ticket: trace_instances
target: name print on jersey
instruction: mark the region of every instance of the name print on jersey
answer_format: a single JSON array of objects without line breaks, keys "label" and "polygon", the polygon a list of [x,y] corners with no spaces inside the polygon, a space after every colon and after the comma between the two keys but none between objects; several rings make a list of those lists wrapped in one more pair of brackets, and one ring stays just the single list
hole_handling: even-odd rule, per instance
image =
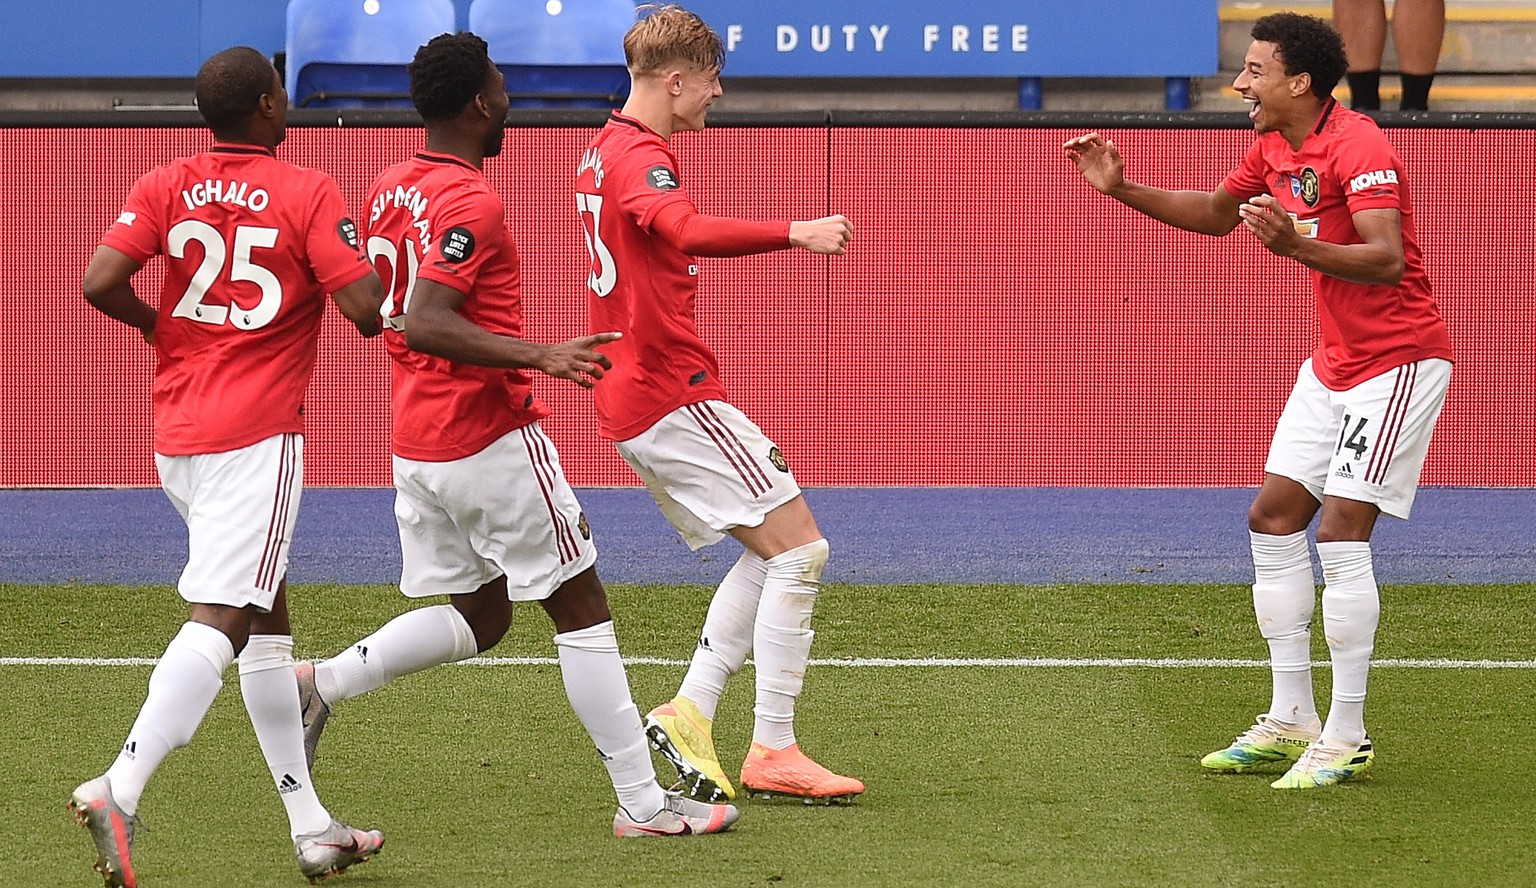
[{"label": "name print on jersey", "polygon": [[181,191],[181,195],[188,209],[194,210],[212,203],[225,203],[259,212],[263,211],[269,205],[269,196],[267,191],[261,188],[251,189],[246,182],[209,179]]},{"label": "name print on jersey", "polygon": [[594,180],[594,187],[601,188],[604,175],[600,151],[594,147],[589,147],[583,154],[577,172],[577,176],[589,169],[593,170]]},{"label": "name print on jersey", "polygon": [[376,223],[385,210],[394,207],[405,208],[410,212],[413,220],[412,225],[417,231],[421,247],[424,253],[431,245],[431,237],[428,221],[422,218],[428,207],[429,201],[414,185],[408,189],[398,186],[392,190],[380,193],[375,199],[371,208],[370,224]]}]

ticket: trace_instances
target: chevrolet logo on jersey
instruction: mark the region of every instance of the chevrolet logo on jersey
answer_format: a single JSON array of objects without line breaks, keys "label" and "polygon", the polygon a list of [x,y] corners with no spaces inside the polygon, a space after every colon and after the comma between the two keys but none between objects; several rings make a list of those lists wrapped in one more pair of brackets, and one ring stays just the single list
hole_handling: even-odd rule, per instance
[{"label": "chevrolet logo on jersey", "polygon": [[680,184],[675,173],[665,166],[658,165],[651,168],[647,174],[647,180],[652,187],[659,190],[672,190],[680,188]]}]

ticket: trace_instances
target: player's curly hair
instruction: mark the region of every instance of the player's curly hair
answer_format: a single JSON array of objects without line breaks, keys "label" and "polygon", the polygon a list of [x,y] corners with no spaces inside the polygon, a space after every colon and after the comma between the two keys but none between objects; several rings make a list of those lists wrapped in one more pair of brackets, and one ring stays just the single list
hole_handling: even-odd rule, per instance
[{"label": "player's curly hair", "polygon": [[725,64],[725,48],[721,37],[696,14],[674,4],[640,6],[636,14],[642,16],[626,33],[623,42],[627,65],[633,75],[655,74],[669,64],[682,62],[703,71],[718,72]]},{"label": "player's curly hair", "polygon": [[194,89],[197,109],[215,135],[238,129],[258,110],[260,97],[274,92],[275,70],[270,61],[253,47],[237,46],[218,52],[204,62],[196,75]]},{"label": "player's curly hair", "polygon": [[1319,98],[1327,99],[1347,70],[1347,62],[1341,36],[1331,25],[1320,18],[1287,12],[1265,15],[1257,20],[1251,30],[1252,40],[1276,44],[1276,55],[1284,64],[1287,75],[1307,73],[1311,76],[1311,92]]},{"label": "player's curly hair", "polygon": [[412,102],[423,120],[448,120],[456,117],[485,89],[490,78],[490,63],[487,42],[469,31],[453,34],[441,34],[419,47],[408,69]]}]

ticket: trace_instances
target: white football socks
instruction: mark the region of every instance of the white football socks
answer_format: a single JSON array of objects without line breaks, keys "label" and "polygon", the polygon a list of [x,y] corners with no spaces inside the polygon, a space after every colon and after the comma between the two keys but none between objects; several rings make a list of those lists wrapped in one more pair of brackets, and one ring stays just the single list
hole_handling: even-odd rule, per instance
[{"label": "white football socks", "polygon": [[757,612],[753,638],[754,661],[756,670],[756,697],[753,742],[775,750],[795,744],[794,719],[795,703],[802,689],[814,633],[810,627],[815,600],[829,555],[829,546],[824,538],[766,559],[767,574]]},{"label": "white football socks", "polygon": [[291,835],[295,837],[324,830],[329,826],[332,817],[317,797],[306,762],[297,685],[292,660],[293,638],[289,635],[251,635],[239,658],[239,672],[242,695],[259,744],[289,818]]},{"label": "white football socks", "polygon": [[1272,700],[1268,714],[1274,719],[1294,724],[1305,724],[1317,716],[1311,674],[1310,629],[1316,602],[1316,590],[1306,531],[1281,536],[1249,532],[1255,573],[1252,589],[1255,613],[1261,633],[1269,645],[1272,677]]},{"label": "white football socks", "polygon": [[1360,744],[1365,738],[1363,715],[1368,673],[1380,611],[1378,588],[1374,576],[1370,543],[1363,541],[1319,542],[1318,550],[1325,581],[1322,597],[1325,633],[1332,657],[1333,671],[1332,701],[1323,734],[1327,738],[1347,744]]},{"label": "white football socks", "polygon": [[208,625],[188,621],[170,642],[150,677],[146,699],[117,758],[107,772],[114,798],[127,814],[134,815],[146,784],[165,757],[173,750],[188,744],[222,686],[222,675],[234,658],[232,642],[222,632]]},{"label": "white football socks", "polygon": [[333,657],[315,664],[316,689],[322,699],[330,706],[380,687],[396,678],[446,663],[467,659],[479,652],[472,629],[457,609],[450,605],[437,605],[408,611],[396,617],[367,637]]},{"label": "white football socks", "polygon": [[562,676],[570,704],[596,746],[609,773],[621,807],[637,820],[646,820],[662,809],[665,794],[657,780],[640,716],[630,691],[612,620],[594,626],[554,635]]},{"label": "white football socks", "polygon": [[748,548],[722,581],[711,600],[699,642],[678,694],[696,704],[704,718],[713,719],[727,680],[742,667],[751,649],[760,600],[768,573],[767,563]]}]

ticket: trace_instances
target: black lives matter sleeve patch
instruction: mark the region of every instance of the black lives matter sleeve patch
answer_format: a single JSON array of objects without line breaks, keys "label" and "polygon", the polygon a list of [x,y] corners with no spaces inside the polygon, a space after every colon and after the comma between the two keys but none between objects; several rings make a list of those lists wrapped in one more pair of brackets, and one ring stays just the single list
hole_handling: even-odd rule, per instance
[{"label": "black lives matter sleeve patch", "polygon": [[358,233],[356,224],[349,218],[343,217],[338,224],[338,232],[342,240],[351,248],[355,250],[358,248]]},{"label": "black lives matter sleeve patch", "polygon": [[681,187],[676,174],[669,168],[663,165],[658,165],[651,168],[647,173],[647,180],[651,187],[660,190],[674,190]]},{"label": "black lives matter sleeve patch", "polygon": [[472,233],[468,228],[461,226],[455,226],[447,231],[440,240],[440,254],[450,262],[459,263],[466,261],[472,256],[475,248],[475,239]]}]

